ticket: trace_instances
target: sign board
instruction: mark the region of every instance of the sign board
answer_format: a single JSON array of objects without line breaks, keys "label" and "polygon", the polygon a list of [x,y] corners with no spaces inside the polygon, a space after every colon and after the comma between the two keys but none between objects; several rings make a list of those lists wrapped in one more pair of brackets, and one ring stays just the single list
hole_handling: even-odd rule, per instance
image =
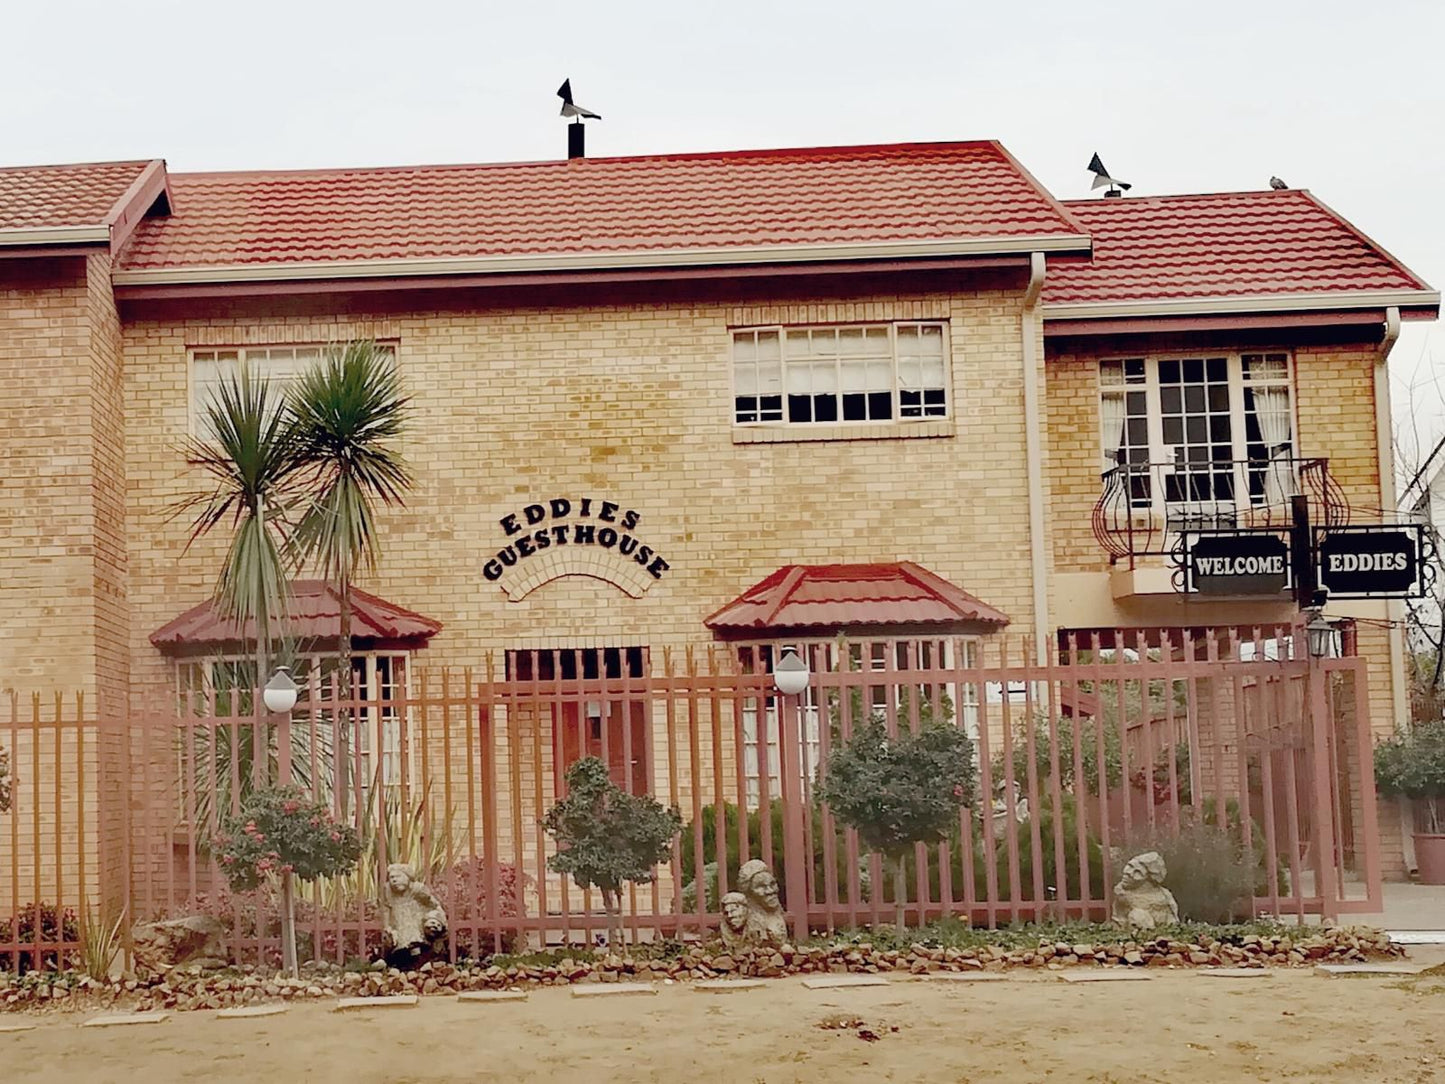
[{"label": "sign board", "polygon": [[1334,598],[1396,598],[1423,597],[1425,593],[1425,527],[1420,524],[1385,524],[1324,529],[1317,532],[1318,583]]},{"label": "sign board", "polygon": [[1186,591],[1217,596],[1277,596],[1291,587],[1291,563],[1289,542],[1278,531],[1241,529],[1216,533],[1201,532],[1188,534],[1182,540],[1183,567]]}]

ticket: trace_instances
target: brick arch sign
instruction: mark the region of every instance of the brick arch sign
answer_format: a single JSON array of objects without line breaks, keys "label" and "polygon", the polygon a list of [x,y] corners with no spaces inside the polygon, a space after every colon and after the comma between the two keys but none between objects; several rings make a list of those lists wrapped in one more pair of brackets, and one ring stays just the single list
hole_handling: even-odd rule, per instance
[{"label": "brick arch sign", "polygon": [[595,498],[554,497],[544,502],[532,503],[499,519],[505,542],[483,565],[483,576],[501,587],[510,601],[517,602],[547,582],[569,575],[587,575],[612,584],[631,597],[639,598],[671,568],[668,562],[637,533],[641,515],[615,502]]}]

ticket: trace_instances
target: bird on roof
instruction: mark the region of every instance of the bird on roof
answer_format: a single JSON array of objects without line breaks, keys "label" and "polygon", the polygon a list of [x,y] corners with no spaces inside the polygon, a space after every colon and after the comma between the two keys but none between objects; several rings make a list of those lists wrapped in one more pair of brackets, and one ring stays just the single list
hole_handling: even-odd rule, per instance
[{"label": "bird on roof", "polygon": [[570,84],[570,78],[565,80],[556,93],[563,101],[560,113],[561,116],[568,117],[594,119],[601,119],[600,115],[576,104],[573,100]]},{"label": "bird on roof", "polygon": [[1276,176],[1270,176],[1269,183],[1271,189],[1278,190],[1285,190],[1289,188],[1288,184],[1280,178]]},{"label": "bird on roof", "polygon": [[1106,195],[1117,196],[1121,194],[1121,190],[1128,191],[1133,185],[1114,178],[1109,174],[1100,157],[1096,151],[1087,168],[1096,175],[1091,187],[1091,191],[1103,187],[1108,189]]}]

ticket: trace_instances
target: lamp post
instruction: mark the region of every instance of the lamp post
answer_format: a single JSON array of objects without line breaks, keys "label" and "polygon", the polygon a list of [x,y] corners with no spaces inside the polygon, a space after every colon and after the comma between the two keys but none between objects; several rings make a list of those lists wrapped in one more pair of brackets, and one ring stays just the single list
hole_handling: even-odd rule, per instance
[{"label": "lamp post", "polygon": [[[268,711],[282,716],[278,731],[278,782],[284,786],[290,785],[291,713],[297,701],[298,687],[286,666],[280,666],[263,688],[263,701]],[[281,877],[282,907],[287,920],[282,923],[283,966],[293,978],[299,974],[294,923],[294,888],[292,871],[284,870]]]},{"label": "lamp post", "polygon": [[773,683],[782,698],[779,712],[780,772],[784,806],[784,843],[785,883],[793,920],[794,937],[800,944],[808,935],[807,869],[811,866],[810,856],[806,855],[803,822],[802,769],[802,712],[799,698],[808,687],[811,676],[807,662],[794,646],[784,646],[773,663]]},{"label": "lamp post", "polygon": [[1336,630],[1332,623],[1324,619],[1320,608],[1315,607],[1305,611],[1304,633],[1308,658],[1308,715],[1315,810],[1316,888],[1321,898],[1323,917],[1332,918],[1338,915],[1333,814],[1331,798],[1332,788],[1329,777],[1331,735],[1324,660],[1331,654]]}]

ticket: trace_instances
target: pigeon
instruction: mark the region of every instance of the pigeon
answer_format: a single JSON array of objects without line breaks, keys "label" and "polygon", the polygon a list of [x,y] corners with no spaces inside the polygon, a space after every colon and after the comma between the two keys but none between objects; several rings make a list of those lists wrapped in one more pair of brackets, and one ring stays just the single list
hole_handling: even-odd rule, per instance
[{"label": "pigeon", "polygon": [[574,103],[570,83],[570,77],[562,83],[556,94],[563,100],[560,116],[593,119],[601,119],[600,115]]},{"label": "pigeon", "polygon": [[1133,185],[1112,178],[1103,164],[1099,155],[1095,152],[1087,168],[1096,175],[1090,190],[1104,187],[1114,189],[1129,190]]},{"label": "pigeon", "polygon": [[1285,190],[1289,188],[1286,182],[1276,176],[1271,176],[1269,183],[1271,189],[1278,190]]}]

